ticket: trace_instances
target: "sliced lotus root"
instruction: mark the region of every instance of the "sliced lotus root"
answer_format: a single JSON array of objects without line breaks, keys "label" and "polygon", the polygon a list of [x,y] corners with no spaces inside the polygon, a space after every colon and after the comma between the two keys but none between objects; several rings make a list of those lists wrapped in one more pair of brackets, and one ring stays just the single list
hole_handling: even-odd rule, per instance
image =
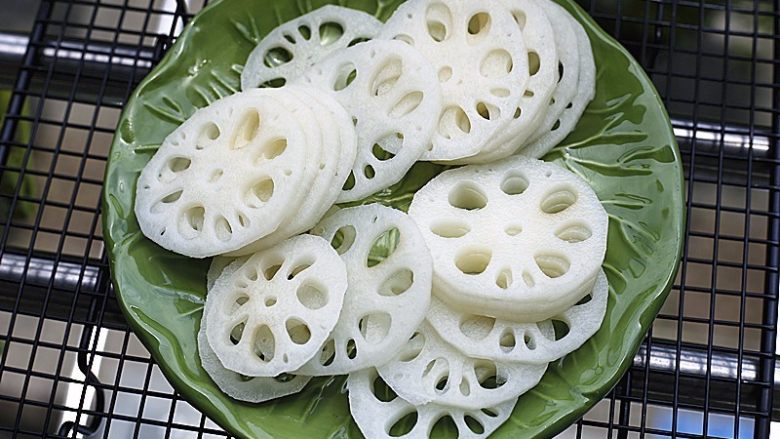
[{"label": "sliced lotus root", "polygon": [[434,293],[447,304],[457,309],[518,322],[536,322],[545,320],[565,311],[590,292],[605,256],[607,236],[608,216],[593,190],[586,182],[570,172],[554,164],[517,156],[494,164],[464,167],[442,173],[415,194],[409,213],[419,226],[434,259]]},{"label": "sliced lotus root", "polygon": [[529,76],[528,55],[521,31],[508,9],[499,1],[452,0],[445,2],[438,0],[410,0],[399,7],[380,33],[380,38],[401,40],[415,47],[434,65],[442,86],[443,98],[443,110],[439,116],[438,126],[428,150],[423,156],[424,160],[443,161],[454,160],[475,155],[498,133],[511,122],[525,90]]},{"label": "sliced lotus root", "polygon": [[[576,20],[563,8],[551,1],[545,0],[540,3],[544,5],[556,29],[565,29],[563,22],[568,22],[571,29],[568,33],[564,31],[555,34],[557,44],[566,44],[567,48],[558,48],[564,72],[554,97],[554,102],[548,113],[548,117],[535,134],[531,143],[520,154],[539,159],[566,138],[575,128],[586,108],[595,96],[596,69],[589,36],[580,23]],[[576,48],[576,56],[566,52],[572,52]]]},{"label": "sliced lotus root", "polygon": [[230,397],[237,400],[255,403],[263,402],[297,393],[312,379],[307,376],[283,374],[274,378],[260,377],[247,377],[227,369],[221,363],[207,341],[205,322],[198,334],[198,349],[202,366],[217,386]]},{"label": "sliced lotus root", "polygon": [[483,407],[479,409],[469,409],[455,408],[433,403],[415,407],[396,395],[378,374],[374,367],[350,374],[347,384],[348,388],[350,408],[353,418],[366,438],[377,439],[403,438],[410,439],[424,439],[434,437],[440,437],[438,428],[445,428],[446,424],[454,425],[457,430],[457,439],[480,439],[487,438],[509,418],[517,401],[513,399],[492,407]]},{"label": "sliced lotus root", "polygon": [[520,28],[528,50],[530,75],[527,88],[514,115],[514,119],[502,133],[483,148],[482,152],[476,156],[462,160],[467,163],[489,163],[509,156],[526,143],[538,128],[547,114],[550,99],[558,84],[559,70],[559,63],[553,28],[543,8],[538,5],[536,0],[503,0]]},{"label": "sliced lotus root", "polygon": [[338,6],[328,5],[290,21],[276,28],[263,39],[250,55],[242,73],[241,80],[243,90],[265,86],[280,87],[299,77],[313,65],[335,51],[375,37],[383,24],[376,18],[364,12]]},{"label": "sliced lotus root", "polygon": [[537,365],[503,362],[471,358],[443,340],[428,323],[424,322],[405,346],[401,349],[393,360],[378,368],[379,374],[396,393],[407,402],[418,406],[433,403],[467,409],[479,409],[498,405],[515,399],[538,384],[547,368],[547,364]]},{"label": "sliced lotus root", "polygon": [[350,176],[339,198],[340,203],[359,200],[388,187],[401,180],[426,149],[434,132],[441,107],[441,89],[436,76],[436,72],[427,60],[416,50],[400,42],[374,40],[337,52],[314,66],[301,81],[332,93],[352,117],[358,137],[357,157]]},{"label": "sliced lotus root", "polygon": [[405,345],[425,316],[431,300],[432,262],[416,224],[403,212],[376,204],[366,206],[344,209],[325,220],[312,231],[330,242],[346,263],[349,283],[339,321],[318,355],[300,369],[301,373],[315,376],[344,374],[365,368],[383,364],[392,359],[401,346]]},{"label": "sliced lotus root", "polygon": [[289,203],[296,203],[304,191],[301,183],[306,175],[307,138],[294,114],[278,104],[277,97],[290,94],[285,90],[255,90],[224,98],[197,112],[169,136],[143,170],[138,180],[135,213],[142,231],[150,239],[165,248],[190,257],[203,258],[236,250],[274,231],[287,216]]},{"label": "sliced lotus root", "polygon": [[[601,327],[606,311],[609,288],[606,277],[602,270],[591,293],[578,304],[547,321],[538,323],[518,323],[458,311],[451,308],[438,299],[434,298],[427,319],[440,336],[445,337],[448,342],[469,356],[497,361],[545,364],[559,359],[582,346]],[[544,332],[539,325],[547,325]],[[550,327],[554,328],[553,334],[549,332]]]},{"label": "sliced lotus root", "polygon": [[208,293],[204,313],[209,344],[225,367],[243,375],[255,377],[273,377],[296,370],[315,355],[336,324],[347,286],[346,268],[338,255],[324,239],[310,235],[300,235],[270,249],[256,254],[245,262],[239,260],[225,270]]}]

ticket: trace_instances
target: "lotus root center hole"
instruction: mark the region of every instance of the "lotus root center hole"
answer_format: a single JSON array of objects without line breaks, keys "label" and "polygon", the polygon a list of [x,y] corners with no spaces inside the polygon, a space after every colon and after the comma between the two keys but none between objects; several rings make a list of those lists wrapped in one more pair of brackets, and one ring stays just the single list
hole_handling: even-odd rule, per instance
[{"label": "lotus root center hole", "polygon": [[511,225],[510,225],[505,228],[505,233],[509,236],[515,236],[519,235],[522,231],[522,226],[515,224]]},{"label": "lotus root center hole", "polygon": [[452,436],[452,432],[459,432],[456,422],[449,415],[445,415],[437,420],[433,427],[432,427],[430,435],[425,437],[436,438],[451,437],[455,437],[457,436]]},{"label": "lotus root center hole", "polygon": [[266,297],[264,301],[264,305],[267,307],[271,307],[275,305],[278,301],[279,300],[275,297]]},{"label": "lotus root center hole", "polygon": [[577,202],[577,194],[573,191],[569,189],[564,189],[553,192],[545,197],[541,204],[541,209],[544,213],[551,214],[557,214],[566,210]]},{"label": "lotus root center hole", "polygon": [[331,240],[331,245],[339,255],[342,255],[349,251],[354,243],[356,238],[356,230],[354,226],[348,225],[349,226],[344,226],[338,229]]},{"label": "lotus root center hole", "polygon": [[567,336],[570,331],[570,328],[568,324],[560,320],[552,320],[553,329],[555,334],[555,340],[557,341],[562,339]]},{"label": "lotus root center hole", "polygon": [[241,322],[234,326],[229,333],[229,338],[232,345],[238,345],[242,339],[246,324],[245,322]]},{"label": "lotus root center hole", "polygon": [[312,283],[305,283],[299,287],[296,293],[299,302],[305,307],[312,310],[317,310],[322,308],[328,304],[328,297],[325,289],[320,286]]},{"label": "lotus root center hole", "polygon": [[474,434],[479,435],[484,434],[485,430],[484,426],[480,422],[480,421],[473,417],[469,415],[464,415],[464,421],[466,425]]},{"label": "lotus root center hole", "polygon": [[301,321],[294,319],[288,319],[285,325],[288,335],[291,341],[296,344],[301,345],[308,343],[311,338],[311,333],[309,328],[306,324]]},{"label": "lotus root center hole", "polygon": [[479,361],[475,363],[474,368],[475,374],[478,378],[480,386],[486,389],[496,389],[502,387],[506,382],[504,378],[499,376],[495,362],[485,361]]},{"label": "lotus root center hole", "polygon": [[563,227],[554,234],[561,240],[571,243],[579,243],[588,240],[592,235],[591,231],[585,224],[574,224]]},{"label": "lotus root center hole", "polygon": [[516,346],[516,339],[514,334],[512,330],[506,329],[502,334],[500,338],[499,343],[500,347],[503,352],[511,352]]},{"label": "lotus root center hole", "polygon": [[405,267],[394,272],[385,279],[379,287],[378,291],[379,295],[387,297],[394,297],[399,296],[410,289],[414,282],[414,273]]},{"label": "lotus root center hole", "polygon": [[219,128],[214,122],[208,122],[201,130],[201,132],[196,142],[196,149],[203,149],[218,138],[221,133]]},{"label": "lotus root center hole", "polygon": [[489,14],[482,12],[481,13],[475,14],[469,21],[467,30],[470,35],[483,35],[487,34],[490,30],[491,22],[491,18]]},{"label": "lotus root center hole", "polygon": [[221,241],[226,242],[231,240],[233,234],[233,230],[228,220],[224,217],[220,217],[216,220],[215,227],[215,231],[217,238]]},{"label": "lotus root center hole", "polygon": [[273,333],[269,327],[264,324],[255,331],[254,336],[253,351],[256,357],[262,361],[267,363],[273,360],[275,352],[275,339]]},{"label": "lotus root center hole", "polygon": [[341,39],[344,34],[344,28],[340,24],[333,22],[326,22],[321,25],[319,29],[320,39],[320,44],[323,46],[327,46],[332,44],[336,42]]},{"label": "lotus root center hole", "polygon": [[275,187],[274,182],[270,177],[266,177],[259,180],[251,187],[247,196],[247,204],[251,207],[258,208],[269,201],[273,196]]},{"label": "lotus root center hole", "polygon": [[293,54],[288,50],[282,47],[276,47],[269,50],[266,54],[264,58],[264,63],[266,67],[272,68],[277,67],[290,62],[293,58]]},{"label": "lotus root center hole", "polygon": [[392,256],[400,243],[401,236],[398,228],[393,227],[385,231],[374,240],[370,249],[366,262],[367,267],[371,268],[383,262]]},{"label": "lotus root center hole", "polygon": [[442,114],[439,123],[438,131],[440,135],[446,139],[450,140],[458,138],[470,133],[472,129],[472,125],[468,115],[463,109],[457,106],[450,106]]},{"label": "lotus root center hole", "polygon": [[237,130],[233,144],[233,149],[240,149],[245,147],[256,138],[260,130],[260,113],[255,109],[250,109],[243,114],[238,123],[236,129]]},{"label": "lotus root center hole", "polygon": [[528,55],[528,63],[529,73],[531,76],[536,75],[539,71],[541,66],[539,57],[538,53],[529,50]]},{"label": "lotus root center hole", "polygon": [[541,271],[548,277],[553,279],[558,278],[566,274],[570,268],[570,262],[564,257],[556,255],[544,254],[542,255],[537,255],[535,258],[536,263]]},{"label": "lotus root center hole", "polygon": [[358,323],[360,333],[366,342],[372,345],[378,345],[386,338],[390,330],[392,321],[391,316],[387,313],[374,313],[361,318]]},{"label": "lotus root center hole", "polygon": [[205,211],[204,207],[200,206],[195,206],[186,210],[183,215],[185,225],[191,230],[197,232],[202,232],[205,219]]},{"label": "lotus root center hole", "polygon": [[463,274],[470,275],[478,275],[483,273],[487,268],[492,257],[492,252],[487,249],[475,249],[471,248],[461,252],[456,258],[456,266]]},{"label": "lotus root center hole", "polygon": [[[407,436],[414,428],[418,422],[418,412],[410,406],[411,411],[400,418],[386,431],[389,436],[394,438]],[[456,429],[451,431],[457,431]]]},{"label": "lotus root center hole", "polygon": [[468,224],[455,221],[440,221],[433,224],[430,228],[431,232],[440,237],[445,238],[459,238],[465,236],[471,230]]},{"label": "lotus root center hole", "polygon": [[416,110],[422,102],[424,97],[424,93],[420,91],[415,91],[405,95],[393,106],[388,115],[392,119],[398,119],[407,116]]},{"label": "lotus root center hole", "polygon": [[339,67],[337,76],[335,81],[333,85],[333,90],[337,92],[342,91],[349,87],[357,78],[358,73],[356,68],[352,63],[347,63]]},{"label": "lotus root center hole", "polygon": [[499,288],[503,289],[507,289],[511,286],[513,281],[512,277],[512,273],[510,269],[506,268],[501,271],[497,276],[496,280],[496,284]]},{"label": "lotus root center hole", "polygon": [[513,71],[514,67],[514,62],[510,53],[503,49],[495,49],[489,53],[483,60],[480,67],[480,71],[483,77],[494,79],[505,77]]},{"label": "lotus root center hole", "polygon": [[524,193],[529,187],[529,183],[526,177],[518,173],[512,172],[505,177],[501,185],[501,189],[505,194],[510,195],[519,195]]},{"label": "lotus root center hole", "polygon": [[457,185],[450,193],[448,199],[451,206],[458,209],[469,210],[478,210],[487,206],[487,197],[482,190],[473,183],[469,182],[465,182]]},{"label": "lotus root center hole", "polygon": [[211,183],[215,183],[219,181],[224,174],[224,170],[220,169],[219,169],[212,171],[212,172],[209,178],[209,182]]},{"label": "lotus root center hole", "polygon": [[520,29],[520,30],[524,30],[527,20],[526,15],[523,11],[519,10],[516,10],[512,12],[512,14],[514,19],[518,25]]},{"label": "lotus root center hole", "polygon": [[377,374],[377,375],[372,382],[372,393],[377,400],[381,402],[389,402],[394,400],[399,397],[382,378]]},{"label": "lotus root center hole", "polygon": [[403,72],[403,65],[401,59],[396,57],[392,57],[381,64],[379,68],[376,69],[376,73],[371,83],[371,92],[373,96],[382,96],[388,93],[398,82]]},{"label": "lotus root center hole", "polygon": [[496,319],[490,317],[484,316],[471,315],[464,318],[459,325],[460,331],[471,340],[478,341],[484,340],[490,333],[493,329],[496,323]]},{"label": "lotus root center hole", "polygon": [[449,66],[445,66],[440,69],[438,74],[439,80],[442,83],[449,81],[452,77],[453,73],[453,68]]},{"label": "lotus root center hole", "polygon": [[526,333],[525,335],[524,333],[524,343],[529,350],[535,350],[536,348],[536,344],[534,338],[530,336],[531,335]]},{"label": "lotus root center hole", "polygon": [[404,362],[409,362],[419,357],[425,345],[425,338],[420,332],[413,334],[408,343],[401,348],[399,352],[398,357],[399,361]]},{"label": "lotus root center hole", "polygon": [[288,143],[287,139],[282,138],[271,141],[265,144],[260,155],[260,160],[272,160],[278,157],[284,153],[287,149]]},{"label": "lotus root center hole", "polygon": [[533,288],[535,286],[535,282],[533,278],[530,273],[526,272],[524,272],[522,276],[522,278],[524,282],[529,288]]},{"label": "lotus root center hole", "polygon": [[354,339],[350,339],[347,343],[346,347],[347,355],[348,359],[353,360],[357,357],[357,347],[356,343]]}]

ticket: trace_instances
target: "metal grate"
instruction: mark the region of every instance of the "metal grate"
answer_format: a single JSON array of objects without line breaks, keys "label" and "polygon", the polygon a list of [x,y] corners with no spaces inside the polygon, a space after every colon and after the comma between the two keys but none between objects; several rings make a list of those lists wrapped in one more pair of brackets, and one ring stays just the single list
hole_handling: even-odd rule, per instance
[{"label": "metal grate", "polygon": [[[24,34],[0,33],[0,79],[12,78],[13,94],[0,135],[0,177],[17,183],[0,188],[0,313],[0,343],[6,346],[0,359],[0,437],[225,437],[219,428],[177,396],[123,320],[110,285],[100,228],[100,193],[106,157],[120,109],[135,86],[160,59],[185,22],[202,3],[170,0],[41,0],[33,26]],[[580,0],[581,5],[640,60],[656,84],[674,120],[686,168],[688,226],[684,258],[677,284],[628,374],[609,395],[561,437],[594,438],[681,437],[768,438],[773,406],[780,222],[780,1],[738,0]]]}]

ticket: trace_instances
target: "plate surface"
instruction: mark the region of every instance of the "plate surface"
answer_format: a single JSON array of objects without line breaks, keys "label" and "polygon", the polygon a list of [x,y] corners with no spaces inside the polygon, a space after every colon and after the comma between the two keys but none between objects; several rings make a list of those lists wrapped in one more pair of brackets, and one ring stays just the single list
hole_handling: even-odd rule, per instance
[{"label": "plate surface", "polygon": [[[106,173],[104,196],[104,234],[110,257],[114,285],[126,319],[179,393],[238,438],[358,438],[362,436],[350,416],[342,377],[314,379],[301,394],[262,405],[241,404],[223,395],[200,367],[196,340],[204,299],[208,261],[192,260],[163,250],[142,236],[133,212],[136,177],[166,136],[198,108],[238,90],[241,65],[257,42],[276,25],[323,5],[325,1],[253,0],[224,0],[215,2],[194,18],[157,68],[139,86],[125,108],[116,133]],[[559,0],[585,27],[591,38],[598,69],[597,94],[574,133],[558,148],[546,156],[590,181],[610,215],[609,241],[605,267],[611,285],[607,317],[600,331],[584,347],[552,365],[539,385],[520,399],[511,419],[495,433],[494,438],[549,438],[575,421],[606,394],[628,368],[641,341],[665,299],[675,277],[681,251],[683,224],[682,166],[669,119],[655,89],[637,62],[570,0]],[[406,210],[415,190],[446,168],[422,162],[415,166],[403,182],[369,199]],[[387,18],[401,0],[343,0],[339,3]],[[435,437],[451,437],[445,431]]]}]

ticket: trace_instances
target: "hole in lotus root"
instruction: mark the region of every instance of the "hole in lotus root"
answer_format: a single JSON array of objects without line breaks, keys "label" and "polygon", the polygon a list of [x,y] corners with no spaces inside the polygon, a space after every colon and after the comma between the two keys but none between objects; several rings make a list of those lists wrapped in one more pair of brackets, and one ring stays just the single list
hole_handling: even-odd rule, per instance
[{"label": "hole in lotus root", "polygon": [[393,255],[400,242],[400,231],[396,228],[390,228],[377,237],[372,244],[366,262],[367,267],[371,268],[381,263]]},{"label": "hole in lotus root", "polygon": [[349,175],[342,188],[342,190],[348,191],[354,189],[354,188],[356,184],[356,178],[353,170]]},{"label": "hole in lotus root", "polygon": [[472,340],[477,341],[483,340],[488,336],[495,326],[496,320],[493,318],[485,316],[471,315],[464,318],[460,323],[459,327],[462,333]]},{"label": "hole in lotus root", "polygon": [[349,87],[354,81],[357,77],[358,73],[356,67],[351,63],[345,63],[338,68],[337,74],[335,80],[333,84],[333,90],[337,92],[341,91]]},{"label": "hole in lotus root", "polygon": [[462,395],[466,396],[467,398],[470,394],[470,384],[468,380],[464,379],[463,379],[460,384],[459,389]]},{"label": "hole in lotus root", "polygon": [[271,307],[277,304],[278,303],[278,299],[275,297],[272,296],[270,297],[265,298],[264,303],[265,306],[267,307]]},{"label": "hole in lotus root", "polygon": [[437,420],[437,421],[433,426],[429,437],[435,438],[446,437],[458,437],[458,430],[457,425],[450,415],[445,415]]},{"label": "hole in lotus root", "polygon": [[497,108],[489,104],[483,102],[479,102],[476,107],[477,114],[481,117],[486,120],[491,120],[491,109],[494,113],[499,111]]},{"label": "hole in lotus root", "polygon": [[563,78],[564,74],[565,68],[562,62],[559,62],[558,67],[558,75],[559,73],[558,79],[559,84]]},{"label": "hole in lotus root", "polygon": [[321,308],[328,304],[328,297],[325,289],[320,286],[309,282],[304,284],[299,287],[296,293],[299,302],[308,309],[316,310]]},{"label": "hole in lotus root", "polygon": [[442,83],[449,81],[452,78],[453,74],[453,69],[449,66],[445,66],[440,69],[438,73],[439,81]]},{"label": "hole in lotus root", "polygon": [[289,272],[287,276],[287,280],[291,280],[295,278],[299,274],[313,265],[314,261],[305,261],[296,264],[293,269]]},{"label": "hole in lotus root", "polygon": [[534,339],[530,334],[526,333],[525,335],[524,333],[524,343],[529,350],[535,350],[536,348],[536,344]]},{"label": "hole in lotus root", "polygon": [[491,94],[497,97],[501,98],[505,98],[509,96],[511,94],[509,90],[505,88],[493,88],[495,89],[491,89]]},{"label": "hole in lotus root", "polygon": [[548,277],[553,279],[558,278],[566,274],[570,268],[570,263],[565,257],[557,255],[547,254],[540,254],[535,257],[536,263],[541,271]]},{"label": "hole in lotus root", "polygon": [[479,383],[482,388],[490,390],[491,389],[496,389],[502,387],[506,382],[506,380],[498,374],[496,364],[491,361],[476,361],[474,365],[474,371]]},{"label": "hole in lotus root", "polygon": [[259,112],[255,109],[249,109],[241,116],[237,125],[234,140],[232,144],[233,149],[240,149],[246,146],[256,138],[260,130],[260,123],[261,121]]},{"label": "hole in lotus root", "polygon": [[275,186],[274,181],[269,177],[263,177],[255,182],[249,189],[245,197],[245,201],[248,206],[252,208],[259,208],[273,197]]},{"label": "hole in lotus root", "polygon": [[320,39],[320,44],[323,46],[327,46],[332,44],[336,42],[341,39],[344,34],[344,28],[340,24],[333,22],[326,22],[321,25],[319,29]]},{"label": "hole in lotus root", "polygon": [[555,340],[557,341],[562,339],[568,335],[570,328],[568,324],[560,320],[552,320],[551,319],[555,335]]},{"label": "hole in lotus root", "polygon": [[458,209],[469,210],[476,210],[484,208],[487,204],[487,197],[481,189],[473,182],[464,182],[459,184],[450,191],[448,198],[450,205]]},{"label": "hole in lotus root", "polygon": [[588,240],[592,235],[591,231],[585,224],[570,224],[555,232],[555,235],[562,240],[571,243],[578,243]]},{"label": "hole in lotus root", "polygon": [[528,65],[530,77],[536,75],[539,71],[541,66],[541,62],[538,53],[529,50],[528,55]]},{"label": "hole in lotus root", "polygon": [[294,57],[293,53],[286,49],[282,47],[274,47],[269,50],[266,54],[264,58],[264,63],[266,67],[272,68],[280,66],[289,63]]},{"label": "hole in lotus root", "polygon": [[215,231],[217,238],[221,241],[225,242],[229,241],[232,237],[233,233],[233,229],[228,221],[224,216],[220,216],[216,221],[215,226]]},{"label": "hole in lotus root", "polygon": [[183,190],[179,190],[175,192],[164,197],[160,200],[161,203],[166,204],[170,204],[174,203],[180,199],[183,192]]},{"label": "hole in lotus root", "polygon": [[381,162],[393,159],[396,155],[388,151],[388,146],[393,146],[395,150],[399,150],[402,146],[404,141],[404,135],[401,133],[395,133],[384,137],[376,142],[372,148],[372,155]]},{"label": "hole in lotus root", "polygon": [[299,345],[303,345],[307,343],[311,339],[311,335],[310,328],[306,324],[299,320],[295,319],[288,319],[285,324],[287,333],[289,337],[292,342]]},{"label": "hole in lotus root", "polygon": [[351,360],[354,360],[357,356],[357,347],[356,343],[354,339],[351,339],[347,341],[346,348],[347,358]]},{"label": "hole in lotus root", "polygon": [[541,209],[544,213],[551,214],[558,214],[569,208],[577,202],[577,194],[573,191],[569,189],[561,189],[551,193],[545,197],[541,204]]},{"label": "hole in lotus root", "polygon": [[440,394],[444,392],[449,382],[449,376],[447,375],[443,375],[445,376],[440,377],[437,382],[435,386],[436,391]]},{"label": "hole in lotus root", "polygon": [[499,288],[503,289],[507,289],[511,286],[513,281],[512,274],[511,270],[509,268],[505,268],[498,274],[496,280],[496,284]]},{"label": "hole in lotus root", "polygon": [[502,334],[499,340],[499,344],[500,348],[503,352],[511,352],[516,346],[516,339],[513,331],[509,328],[506,328]]},{"label": "hole in lotus root", "polygon": [[387,297],[395,297],[407,292],[414,282],[414,275],[411,270],[404,268],[394,272],[385,279],[379,287],[378,292],[379,295]]},{"label": "hole in lotus root", "polygon": [[504,77],[511,73],[514,68],[514,63],[510,53],[503,49],[493,49],[483,60],[481,64],[480,71],[484,77],[494,79]]},{"label": "hole in lotus root", "polygon": [[480,422],[480,421],[473,417],[469,415],[464,415],[464,422],[471,432],[477,435],[481,435],[484,434],[485,430],[484,426]]},{"label": "hole in lotus root", "polygon": [[418,357],[421,353],[425,345],[426,340],[423,334],[416,332],[410,339],[408,343],[403,346],[400,350],[398,356],[399,361],[404,362],[408,362],[412,361]]},{"label": "hole in lotus root", "polygon": [[529,183],[526,177],[516,171],[510,171],[505,177],[501,185],[501,189],[505,194],[510,195],[519,195],[525,192],[529,188]]},{"label": "hole in lotus root", "polygon": [[413,430],[416,425],[418,421],[418,413],[415,409],[410,407],[412,411],[406,414],[400,418],[387,430],[387,434],[391,437],[403,437],[409,434]]},{"label": "hole in lotus root", "polygon": [[338,229],[331,240],[331,245],[339,255],[342,255],[349,251],[354,243],[356,238],[356,229],[351,224]]},{"label": "hole in lotus root", "polygon": [[513,10],[512,13],[514,19],[518,25],[520,29],[520,30],[524,30],[525,26],[526,26],[527,18],[523,10]]},{"label": "hole in lotus root", "polygon": [[516,110],[514,115],[513,116],[514,119],[518,119],[522,116],[523,112],[522,113],[522,108],[518,107]]},{"label": "hole in lotus root", "polygon": [[178,174],[183,172],[190,168],[192,162],[189,158],[183,157],[175,157],[168,160],[165,165],[162,171],[158,175],[159,179],[164,182],[169,182],[176,178]]},{"label": "hole in lotus root", "polygon": [[363,172],[365,177],[370,180],[374,178],[376,174],[374,167],[371,165],[366,165]]},{"label": "hole in lotus root", "polygon": [[580,306],[589,303],[592,299],[592,294],[588,294],[575,304],[575,306]]},{"label": "hole in lotus root", "polygon": [[221,132],[219,128],[216,124],[212,122],[207,122],[201,129],[200,133],[196,142],[196,149],[203,149],[218,138],[220,136]]},{"label": "hole in lotus root", "polygon": [[234,345],[238,345],[242,339],[244,331],[246,326],[246,322],[240,322],[233,327],[230,332],[229,335],[230,342]]},{"label": "hole in lotus root", "polygon": [[358,323],[359,330],[365,341],[370,344],[379,344],[384,340],[390,331],[392,320],[390,315],[386,313],[375,313],[364,316],[360,319]]},{"label": "hole in lotus root", "polygon": [[465,236],[471,230],[468,224],[452,220],[443,220],[432,224],[430,228],[431,232],[442,238],[459,238]]},{"label": "hole in lotus root", "polygon": [[295,37],[289,34],[285,33],[283,36],[285,39],[286,40],[292,44],[296,44],[296,40]]},{"label": "hole in lotus root", "polygon": [[213,170],[209,178],[209,183],[215,183],[219,181],[224,174],[224,170],[222,169]]},{"label": "hole in lotus root", "polygon": [[519,235],[522,231],[522,226],[521,226],[517,224],[513,224],[508,226],[505,228],[505,233],[509,236],[515,236]]},{"label": "hole in lotus root", "polygon": [[443,112],[439,122],[438,132],[443,138],[450,140],[460,137],[471,132],[472,127],[470,119],[464,110],[457,106],[451,106]]},{"label": "hole in lotus root", "polygon": [[259,88],[280,88],[285,86],[287,82],[288,81],[284,78],[279,77],[281,78],[276,78],[265,82],[260,85]]},{"label": "hole in lotus root", "polygon": [[249,301],[249,297],[245,294],[239,294],[235,299],[231,308],[230,314],[234,314],[240,308]]},{"label": "hole in lotus root", "polygon": [[394,400],[399,397],[386,382],[377,374],[376,378],[372,381],[372,393],[377,400],[381,402],[389,402]]},{"label": "hole in lotus root", "polygon": [[372,80],[370,89],[373,96],[380,96],[384,95],[394,87],[398,83],[403,71],[403,65],[400,58],[393,57],[393,58],[386,60],[380,67],[376,69],[376,74]]},{"label": "hole in lotus root", "polygon": [[398,101],[389,112],[388,116],[391,118],[396,119],[407,116],[419,107],[424,97],[423,91],[416,91],[407,94]]},{"label": "hole in lotus root", "polygon": [[182,213],[180,220],[180,228],[184,235],[192,236],[193,232],[198,233],[202,231],[205,219],[205,208],[202,206],[192,206]]},{"label": "hole in lotus root", "polygon": [[482,414],[483,413],[487,416],[493,418],[499,417],[498,416],[498,412],[491,408],[485,408],[481,409]]},{"label": "hole in lotus root", "polygon": [[254,335],[253,352],[262,362],[269,362],[273,360],[275,353],[275,338],[270,328],[266,325],[263,325],[255,331]]},{"label": "hole in lotus root", "polygon": [[298,31],[303,38],[308,41],[311,37],[311,29],[310,27],[305,25],[301,25],[300,27],[299,25]]},{"label": "hole in lotus root", "polygon": [[451,11],[444,3],[433,3],[428,8],[426,14],[426,18],[428,33],[435,42],[441,42],[447,39],[449,35],[449,31],[453,23]]},{"label": "hole in lotus root", "polygon": [[415,45],[414,39],[409,35],[403,34],[399,34],[401,35],[397,35],[392,39],[403,42],[411,46]]},{"label": "hole in lotus root", "polygon": [[491,18],[489,14],[483,12],[476,14],[469,20],[467,31],[469,35],[474,36],[479,36],[484,37],[489,33],[491,25]]},{"label": "hole in lotus root", "polygon": [[321,365],[326,367],[332,364],[335,359],[335,341],[332,339],[328,339],[321,349],[318,360]]},{"label": "hole in lotus root", "polygon": [[356,45],[370,41],[370,39],[368,38],[364,38],[360,37],[354,39],[349,43],[347,47],[352,47]]},{"label": "hole in lotus root", "polygon": [[524,282],[527,286],[531,288],[535,286],[535,282],[533,278],[530,273],[526,272],[524,272],[522,277]]},{"label": "hole in lotus root", "polygon": [[456,257],[455,263],[457,268],[464,274],[469,275],[478,275],[483,273],[487,269],[492,257],[492,251],[486,248],[468,248],[461,251]]},{"label": "hole in lotus root", "polygon": [[265,161],[273,160],[281,155],[285,152],[288,145],[287,139],[281,138],[269,141],[263,145],[259,154],[257,158],[256,163],[261,163]]}]

